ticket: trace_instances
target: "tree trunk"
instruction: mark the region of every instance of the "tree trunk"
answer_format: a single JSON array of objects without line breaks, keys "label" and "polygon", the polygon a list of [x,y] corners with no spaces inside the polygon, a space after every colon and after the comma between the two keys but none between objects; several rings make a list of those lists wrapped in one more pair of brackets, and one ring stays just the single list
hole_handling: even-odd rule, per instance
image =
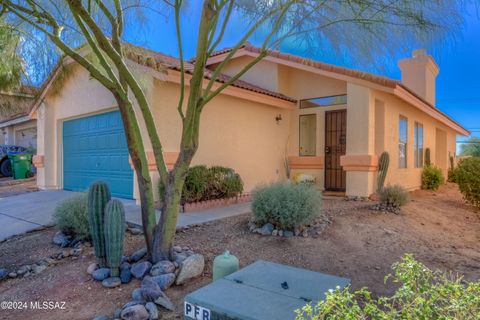
[{"label": "tree trunk", "polygon": [[140,196],[142,223],[148,256],[152,257],[152,249],[153,237],[156,221],[155,208],[152,184],[142,137],[131,102],[117,95],[115,97],[117,101],[125,128],[127,144],[132,163],[137,177]]}]

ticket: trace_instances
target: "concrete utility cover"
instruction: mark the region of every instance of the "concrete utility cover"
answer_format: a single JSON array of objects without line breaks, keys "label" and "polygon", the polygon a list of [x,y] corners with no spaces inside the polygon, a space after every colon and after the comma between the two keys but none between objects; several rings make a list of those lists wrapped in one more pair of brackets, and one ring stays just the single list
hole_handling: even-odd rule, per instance
[{"label": "concrete utility cover", "polygon": [[207,320],[245,319],[252,320],[295,319],[295,310],[311,301],[314,303],[325,298],[325,292],[338,286],[342,288],[351,283],[349,279],[329,275],[293,267],[260,260],[222,279],[216,281],[186,296],[184,308],[184,319]]}]

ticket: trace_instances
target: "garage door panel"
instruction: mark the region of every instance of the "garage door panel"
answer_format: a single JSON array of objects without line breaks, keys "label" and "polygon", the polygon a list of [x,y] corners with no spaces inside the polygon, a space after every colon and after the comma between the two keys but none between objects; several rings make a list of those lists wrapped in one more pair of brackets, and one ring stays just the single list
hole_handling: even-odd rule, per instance
[{"label": "garage door panel", "polygon": [[64,189],[78,191],[85,190],[93,181],[102,180],[108,182],[113,196],[131,198],[133,191],[133,172],[128,161],[128,151],[123,127],[120,115],[117,111],[94,116],[77,119],[65,122],[63,128],[64,150]]}]

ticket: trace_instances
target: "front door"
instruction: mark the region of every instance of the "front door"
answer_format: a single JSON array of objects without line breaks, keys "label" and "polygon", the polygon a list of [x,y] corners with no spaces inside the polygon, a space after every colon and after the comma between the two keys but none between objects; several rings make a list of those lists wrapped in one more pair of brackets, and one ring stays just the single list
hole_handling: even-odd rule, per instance
[{"label": "front door", "polygon": [[325,116],[325,190],[330,191],[339,191],[344,192],[346,189],[346,173],[340,165],[340,156],[345,155],[346,151],[346,110],[339,110],[335,111],[326,111]]}]

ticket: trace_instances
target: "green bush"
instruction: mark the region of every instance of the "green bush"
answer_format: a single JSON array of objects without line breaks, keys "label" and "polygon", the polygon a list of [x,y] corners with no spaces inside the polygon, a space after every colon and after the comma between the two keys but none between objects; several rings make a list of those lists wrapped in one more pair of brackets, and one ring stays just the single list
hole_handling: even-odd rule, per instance
[{"label": "green bush", "polygon": [[460,162],[455,170],[455,177],[458,184],[460,190],[463,195],[465,200],[475,206],[480,208],[480,157],[472,157],[464,159]]},{"label": "green bush", "polygon": [[79,193],[72,196],[59,202],[56,207],[54,212],[53,219],[58,229],[67,234],[73,235],[78,238],[90,238],[90,231],[88,222],[86,209],[87,203],[87,195],[84,193]]},{"label": "green bush", "polygon": [[300,184],[296,185],[289,182],[278,182],[267,186],[263,186],[255,189],[253,195],[252,209],[255,221],[258,224],[272,223],[279,229],[284,229],[291,230],[297,227],[306,225],[313,221],[321,212],[321,195],[315,188],[305,184]]},{"label": "green bush", "polygon": [[[188,170],[183,188],[181,200],[182,204],[209,200],[233,197],[240,195],[243,191],[243,182],[239,174],[234,171],[233,169],[219,166],[213,166],[209,168],[203,165],[196,166],[193,166]],[[162,195],[164,191],[159,183],[159,194]]]},{"label": "green bush", "polygon": [[297,315],[296,320],[345,319],[380,319],[384,320],[405,319],[454,319],[459,320],[478,319],[480,308],[480,281],[465,283],[461,277],[454,277],[449,274],[431,270],[421,263],[415,260],[412,255],[407,254],[398,262],[393,265],[394,274],[386,277],[399,287],[392,296],[374,298],[372,293],[366,288],[351,292],[350,287],[343,289],[337,288],[326,293],[326,298],[314,306],[308,304],[300,310],[296,310]]},{"label": "green bush", "polygon": [[403,187],[397,184],[392,186],[387,186],[381,189],[379,192],[380,203],[396,208],[399,208],[409,202],[409,194],[407,190]]},{"label": "green bush", "polygon": [[425,166],[422,173],[422,189],[433,190],[437,190],[440,186],[440,185],[444,183],[444,177],[441,169],[435,166],[436,165],[431,165],[429,166]]}]

